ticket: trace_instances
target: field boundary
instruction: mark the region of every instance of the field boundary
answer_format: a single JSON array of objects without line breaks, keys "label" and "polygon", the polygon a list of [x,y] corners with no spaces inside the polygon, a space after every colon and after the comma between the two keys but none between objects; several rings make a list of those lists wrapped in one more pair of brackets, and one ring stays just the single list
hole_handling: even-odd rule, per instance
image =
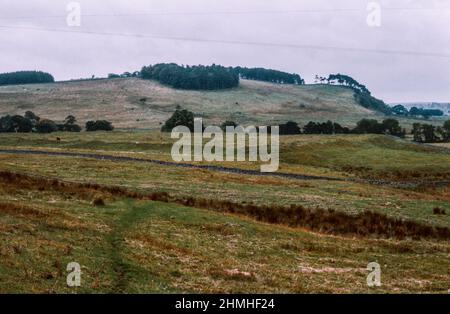
[{"label": "field boundary", "polygon": [[349,178],[339,178],[335,177],[319,176],[280,172],[266,173],[254,170],[217,166],[218,165],[200,165],[174,162],[150,159],[131,157],[89,153],[73,152],[61,152],[37,150],[26,150],[4,149],[0,149],[0,154],[34,155],[55,156],[81,158],[120,162],[129,162],[150,163],[162,166],[166,166],[191,169],[196,169],[235,174],[259,176],[269,176],[297,180],[320,180],[331,181],[350,182],[394,187],[395,188],[411,188],[431,186],[436,187],[450,185],[450,180],[416,181],[392,181],[371,179]]},{"label": "field boundary", "polygon": [[345,181],[346,179],[331,177],[296,174],[292,173],[283,173],[279,172],[267,173],[261,172],[257,170],[242,169],[238,168],[225,167],[213,165],[199,165],[186,163],[165,161],[132,157],[107,155],[103,154],[69,152],[61,152],[37,150],[18,150],[0,149],[0,154],[36,155],[55,156],[70,157],[91,159],[124,162],[131,162],[150,163],[165,166],[184,168],[188,168],[213,171],[247,175],[264,176],[276,176],[290,179],[305,180],[317,180],[340,181]]}]

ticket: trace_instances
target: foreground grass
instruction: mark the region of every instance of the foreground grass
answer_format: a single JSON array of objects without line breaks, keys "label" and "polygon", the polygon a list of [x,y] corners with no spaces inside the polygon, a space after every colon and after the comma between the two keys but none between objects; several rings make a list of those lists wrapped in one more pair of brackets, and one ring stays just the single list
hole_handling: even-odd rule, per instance
[{"label": "foreground grass", "polygon": [[[164,203],[106,199],[107,207],[93,207],[90,201],[99,195],[75,195],[47,192],[16,190],[1,186],[2,204],[0,208],[0,292],[62,292],[66,293],[153,292],[171,293],[176,292],[208,293],[213,292],[251,292],[310,293],[314,292],[351,293],[447,292],[450,279],[449,246],[448,242],[382,240],[328,236],[280,226],[258,223],[246,218]],[[82,286],[78,288],[67,288],[65,266],[72,261],[82,264]],[[366,286],[367,264],[376,260],[382,267],[382,287],[370,288]],[[4,204],[28,204],[25,208],[12,210]]]}]

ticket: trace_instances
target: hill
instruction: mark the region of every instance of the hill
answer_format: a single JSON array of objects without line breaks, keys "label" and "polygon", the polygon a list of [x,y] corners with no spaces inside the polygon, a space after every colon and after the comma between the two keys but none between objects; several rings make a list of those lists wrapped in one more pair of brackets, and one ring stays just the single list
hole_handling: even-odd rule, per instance
[{"label": "hill", "polygon": [[229,119],[244,124],[271,124],[293,120],[303,124],[309,121],[325,121],[329,119],[350,126],[363,118],[375,118],[382,119],[383,115],[361,107],[355,100],[353,91],[344,87],[325,85],[281,85],[256,81],[242,80],[239,87],[220,91],[189,91],[172,89],[155,82],[132,78],[63,82],[51,84],[16,85],[0,87],[0,115],[13,114],[22,114],[29,109],[41,116],[55,120],[62,120],[69,114],[75,115],[81,123],[94,119],[108,119],[118,128],[160,128],[160,124],[166,120],[178,105],[190,110],[203,117],[208,123],[219,123]]}]

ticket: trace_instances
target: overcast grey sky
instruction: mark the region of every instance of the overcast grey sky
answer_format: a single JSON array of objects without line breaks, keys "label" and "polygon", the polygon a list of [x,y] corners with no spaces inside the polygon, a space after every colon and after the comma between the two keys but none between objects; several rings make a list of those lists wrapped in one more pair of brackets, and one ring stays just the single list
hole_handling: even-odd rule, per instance
[{"label": "overcast grey sky", "polygon": [[[425,101],[450,102],[450,0],[390,0],[378,1],[382,6],[380,27],[369,27],[366,21],[368,0],[175,0],[79,0],[82,15],[80,27],[69,27],[66,22],[68,1],[56,0],[0,0],[0,72],[37,69],[50,72],[59,80],[96,76],[139,70],[142,66],[159,62],[175,62],[181,64],[218,64],[234,66],[263,67],[298,73],[311,83],[315,75],[326,75],[339,72],[347,74],[367,85],[374,95],[388,102]],[[399,54],[331,49],[329,47],[414,52],[419,54]],[[271,45],[243,45],[235,42],[275,44]],[[201,41],[174,40],[174,37]],[[444,55],[420,55],[424,52]],[[48,31],[37,31],[42,27]]]}]

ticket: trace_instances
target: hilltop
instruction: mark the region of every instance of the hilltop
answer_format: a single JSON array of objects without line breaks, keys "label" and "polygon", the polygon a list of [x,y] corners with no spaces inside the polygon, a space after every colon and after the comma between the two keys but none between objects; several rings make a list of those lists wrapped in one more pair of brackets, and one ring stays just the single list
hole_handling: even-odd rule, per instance
[{"label": "hilltop", "polygon": [[69,114],[75,115],[81,123],[94,119],[107,119],[119,128],[157,129],[168,118],[178,105],[190,110],[202,117],[209,123],[219,123],[227,119],[244,124],[270,124],[292,120],[303,124],[309,121],[325,121],[329,119],[345,125],[353,125],[362,118],[383,119],[383,114],[361,107],[355,100],[353,91],[349,88],[327,85],[283,85],[242,79],[239,87],[218,91],[197,91],[177,90],[152,81],[135,78],[119,78],[94,80],[61,82],[57,83],[5,86],[0,87],[0,115],[13,114],[22,114],[28,110],[54,120],[62,120]]}]

